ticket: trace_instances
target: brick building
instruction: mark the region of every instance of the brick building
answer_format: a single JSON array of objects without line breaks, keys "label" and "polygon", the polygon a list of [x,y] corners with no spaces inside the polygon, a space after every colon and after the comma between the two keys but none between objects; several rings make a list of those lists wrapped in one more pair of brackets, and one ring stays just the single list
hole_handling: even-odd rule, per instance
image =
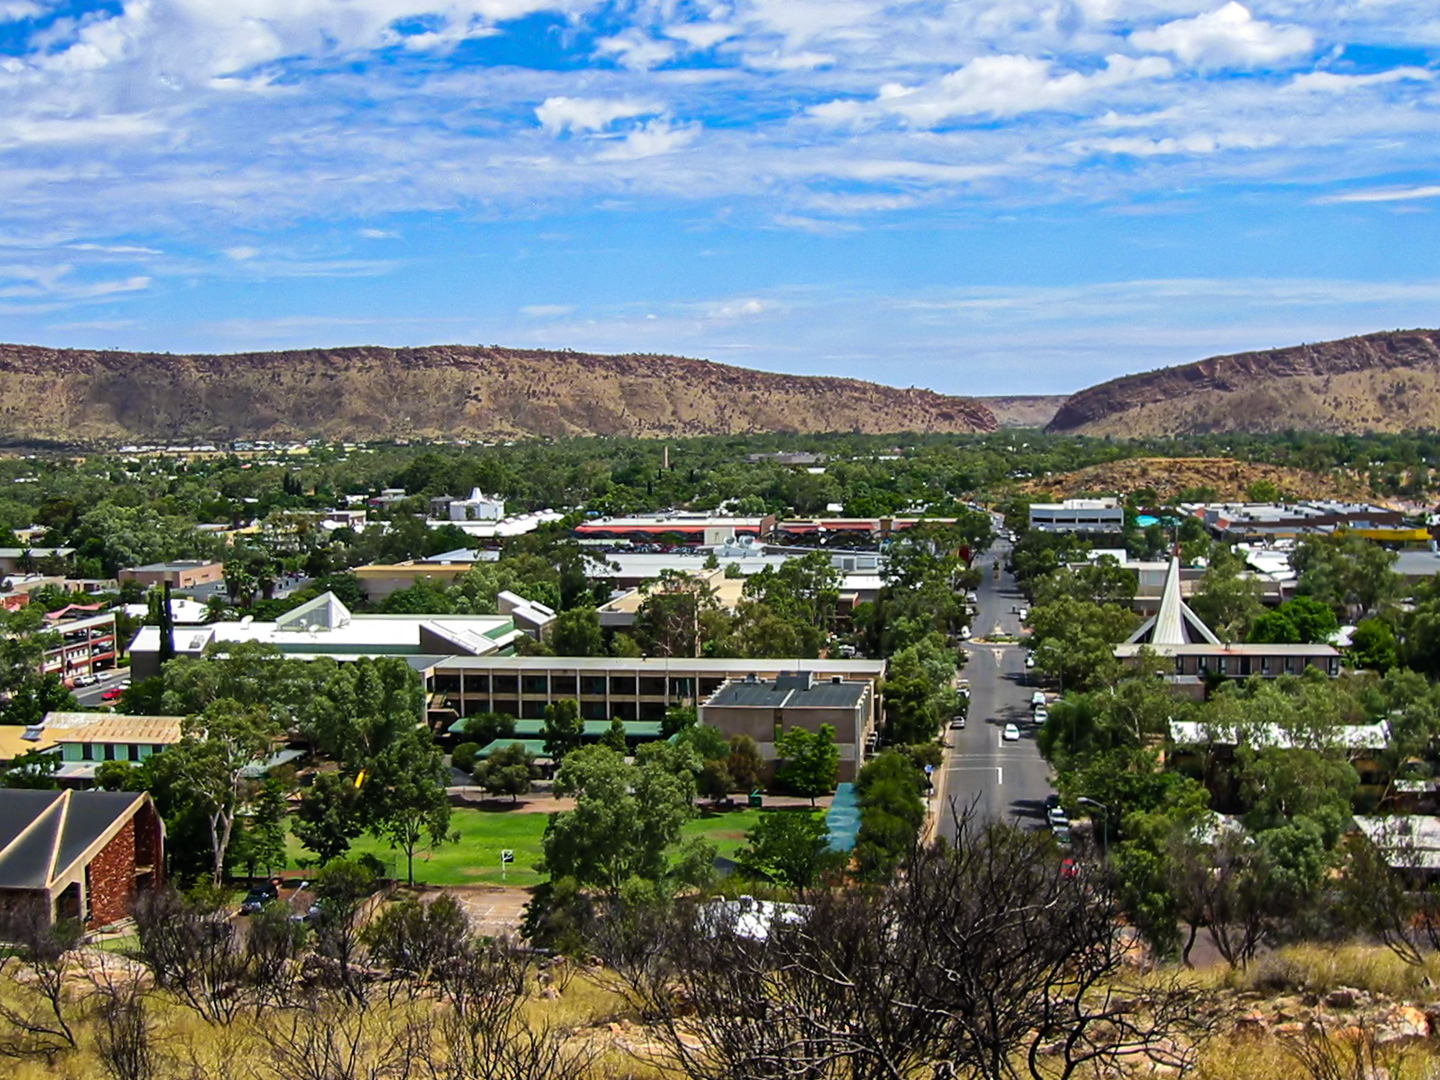
[{"label": "brick building", "polygon": [[0,913],[9,918],[33,916],[46,922],[71,918],[91,930],[127,918],[136,893],[157,886],[163,878],[164,828],[149,794],[0,789]]},{"label": "brick building", "polygon": [[178,560],[173,562],[152,564],[120,570],[118,577],[121,582],[134,581],[147,587],[158,586],[168,582],[172,588],[181,589],[222,581],[224,574],[223,563],[201,560]]}]

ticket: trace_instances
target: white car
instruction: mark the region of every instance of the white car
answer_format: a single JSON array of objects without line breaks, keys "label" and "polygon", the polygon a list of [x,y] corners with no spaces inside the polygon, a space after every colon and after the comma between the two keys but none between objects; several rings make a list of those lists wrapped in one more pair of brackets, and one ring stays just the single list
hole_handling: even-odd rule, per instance
[{"label": "white car", "polygon": [[1003,741],[1018,741],[1020,738],[1020,732],[1016,724],[1012,723],[1008,723],[1004,726],[1003,733]]},{"label": "white car", "polygon": [[1043,706],[1035,709],[1033,716],[1033,722],[1037,724],[1044,724],[1048,719],[1048,710]]}]

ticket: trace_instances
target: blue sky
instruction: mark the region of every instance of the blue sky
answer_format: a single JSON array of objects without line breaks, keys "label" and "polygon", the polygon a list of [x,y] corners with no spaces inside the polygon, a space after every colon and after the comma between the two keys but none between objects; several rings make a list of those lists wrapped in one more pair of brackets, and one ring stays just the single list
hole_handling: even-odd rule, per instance
[{"label": "blue sky", "polygon": [[737,0],[715,3],[542,0],[0,0],[0,339],[49,345],[179,351],[456,342],[606,351],[674,352],[770,370],[851,376],[954,393],[1057,393],[1162,364],[1374,330],[1440,324],[1440,6],[1432,0],[915,0]]}]

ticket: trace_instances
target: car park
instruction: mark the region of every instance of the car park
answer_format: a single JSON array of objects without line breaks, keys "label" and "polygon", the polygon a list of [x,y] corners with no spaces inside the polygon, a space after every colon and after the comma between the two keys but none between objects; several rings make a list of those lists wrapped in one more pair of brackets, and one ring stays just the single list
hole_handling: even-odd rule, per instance
[{"label": "car park", "polygon": [[1003,737],[1004,741],[1018,741],[1020,737],[1020,733],[1018,727],[1013,723],[1006,723],[1003,729]]}]

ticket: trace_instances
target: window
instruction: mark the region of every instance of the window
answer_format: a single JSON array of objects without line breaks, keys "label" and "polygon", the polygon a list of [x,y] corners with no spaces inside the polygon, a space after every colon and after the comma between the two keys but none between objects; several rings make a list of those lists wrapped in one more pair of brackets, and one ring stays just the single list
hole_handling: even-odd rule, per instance
[{"label": "window", "polygon": [[522,679],[522,692],[526,694],[544,695],[548,693],[549,685],[548,677],[544,675],[525,675]]},{"label": "window", "polygon": [[606,693],[606,677],[602,676],[582,676],[580,680],[580,693],[584,696],[603,697]]},{"label": "window", "polygon": [[1292,676],[1295,672],[1295,661],[1293,657],[1287,657],[1285,660],[1285,673]]}]

